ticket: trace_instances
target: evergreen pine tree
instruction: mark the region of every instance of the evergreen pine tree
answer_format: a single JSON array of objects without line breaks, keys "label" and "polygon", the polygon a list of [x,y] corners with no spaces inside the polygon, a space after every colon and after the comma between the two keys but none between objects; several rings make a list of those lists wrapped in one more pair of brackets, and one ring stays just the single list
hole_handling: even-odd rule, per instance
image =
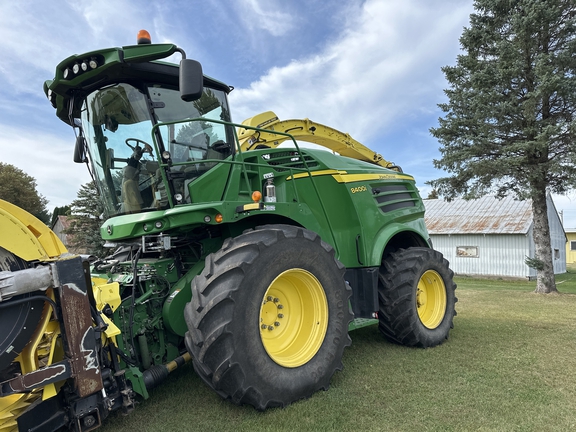
[{"label": "evergreen pine tree", "polygon": [[445,91],[449,102],[438,105],[446,114],[430,132],[440,141],[441,159],[433,161],[436,167],[446,170],[450,175],[429,183],[442,195],[450,198],[461,195],[469,199],[491,193],[501,197],[510,194],[519,199],[531,199],[534,219],[535,259],[539,266],[536,292],[556,292],[546,198],[548,192],[563,193],[574,187],[576,176],[576,21],[576,0],[475,0],[469,28],[465,28],[460,39],[463,54],[459,55],[455,66],[447,66],[442,69],[450,85]]},{"label": "evergreen pine tree", "polygon": [[91,254],[101,258],[108,255],[110,251],[103,247],[104,242],[100,235],[100,227],[103,222],[100,217],[104,211],[104,207],[100,199],[98,191],[93,181],[81,186],[77,194],[77,199],[71,203],[71,213],[68,219],[70,227],[64,231],[67,234],[71,234],[69,241],[70,248],[73,252]]},{"label": "evergreen pine tree", "polygon": [[66,216],[70,213],[71,209],[69,205],[68,206],[56,207],[54,208],[51,219],[50,226],[50,227],[54,227],[54,225],[58,219],[58,216]]}]

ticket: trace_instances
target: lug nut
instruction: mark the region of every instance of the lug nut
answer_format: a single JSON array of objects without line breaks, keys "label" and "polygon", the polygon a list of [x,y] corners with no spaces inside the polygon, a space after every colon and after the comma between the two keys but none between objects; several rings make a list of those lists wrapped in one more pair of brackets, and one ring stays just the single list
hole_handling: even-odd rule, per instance
[{"label": "lug nut", "polygon": [[282,313],[278,314],[278,318],[280,318],[280,319],[284,317],[284,314],[280,314]]},{"label": "lug nut", "polygon": [[270,331],[274,330],[274,327],[272,326],[268,326],[268,330]]},{"label": "lug nut", "polygon": [[276,307],[279,309],[283,309],[283,305],[280,304]]},{"label": "lug nut", "polygon": [[277,321],[273,324],[278,327],[279,325],[280,327],[280,322]]},{"label": "lug nut", "polygon": [[278,303],[279,302],[279,298],[274,298],[273,302],[274,300],[274,303]]},{"label": "lug nut", "polygon": [[272,301],[273,299],[273,297],[272,296],[268,296],[267,299],[268,301]]},{"label": "lug nut", "polygon": [[261,329],[265,330],[265,328],[266,330],[268,326],[266,324],[262,324],[261,327]]}]

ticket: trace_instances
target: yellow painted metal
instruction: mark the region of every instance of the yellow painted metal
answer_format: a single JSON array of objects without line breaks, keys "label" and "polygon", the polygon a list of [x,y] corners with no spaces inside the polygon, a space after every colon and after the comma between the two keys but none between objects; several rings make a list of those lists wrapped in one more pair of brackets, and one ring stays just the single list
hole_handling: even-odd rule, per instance
[{"label": "yellow painted metal", "polygon": [[18,416],[36,399],[39,397],[39,391],[34,391],[34,392],[23,394],[16,394],[7,396],[0,398],[0,432],[18,432],[17,420]]},{"label": "yellow painted metal", "polygon": [[295,368],[303,365],[310,361],[319,350],[324,340],[327,330],[329,313],[327,299],[322,285],[314,275],[303,269],[295,268],[286,271],[277,276],[268,288],[263,298],[260,310],[260,334],[263,345],[270,358],[278,364],[288,368]]},{"label": "yellow painted metal", "polygon": [[[92,283],[92,287],[96,304],[97,310],[100,311],[108,304],[114,312],[118,308],[121,303],[120,290],[119,283],[117,282],[108,283],[107,279],[92,277],[91,279]],[[116,344],[115,336],[121,334],[121,330],[105,315],[101,313],[101,317],[107,325],[107,327],[104,333],[106,337],[111,339]]]},{"label": "yellow painted metal", "polygon": [[102,318],[107,327],[104,333],[107,338],[111,339],[114,344],[117,345],[115,337],[121,334],[121,330],[113,323],[113,321],[103,314],[101,314],[101,318]]},{"label": "yellow painted metal", "polygon": [[114,312],[121,303],[120,291],[118,282],[108,283],[107,279],[92,277],[91,279],[96,305],[98,310],[102,310],[107,303],[110,306]]},{"label": "yellow painted metal", "polygon": [[430,329],[434,329],[438,327],[442,321],[445,315],[447,306],[446,289],[444,282],[440,275],[435,270],[427,270],[421,277],[418,283],[417,290],[417,296],[416,301],[418,314],[421,321],[424,326]]},{"label": "yellow painted metal", "polygon": [[[63,357],[63,353],[55,354],[59,349],[56,344],[60,330],[58,321],[52,320],[52,309],[50,305],[45,304],[43,313],[36,329],[29,342],[16,359],[23,374],[32,372],[42,367],[52,364],[53,361],[58,361]],[[8,432],[17,431],[17,426],[16,419],[33,401],[40,397],[44,400],[57,395],[57,388],[54,383],[26,394],[16,394],[0,398],[0,432]],[[52,289],[48,289],[46,295],[54,300],[54,294]]]},{"label": "yellow painted metal", "polygon": [[38,219],[29,213],[6,201],[0,200],[0,238],[0,246],[26,261],[32,261],[37,260],[48,261],[68,252],[66,248],[57,236],[43,223]]},{"label": "yellow painted metal", "polygon": [[[391,162],[387,161],[379,154],[373,151],[354,139],[348,134],[307,119],[301,120],[297,119],[280,121],[272,111],[268,111],[245,120],[241,123],[246,126],[290,134],[298,141],[310,142],[327,148],[344,156],[373,163],[391,169],[399,169]],[[271,148],[275,148],[283,142],[292,138],[283,135],[246,128],[239,128],[238,133],[240,147],[243,151],[252,150],[261,145],[265,145]]]},{"label": "yellow painted metal", "polygon": [[311,176],[309,175],[315,176],[334,175],[338,175],[347,174],[347,172],[338,170],[328,169],[329,170],[324,170],[314,171],[309,174],[310,173],[301,173],[286,177],[287,182],[289,180],[303,178]]},{"label": "yellow painted metal", "polygon": [[[42,222],[31,214],[4,200],[0,200],[0,246],[13,254],[26,261],[52,261],[69,252],[57,236]],[[55,357],[61,360],[62,354],[54,355],[58,348],[56,341],[60,331],[58,322],[52,320],[52,308],[46,303],[44,311],[31,340],[15,360],[20,363],[21,373],[28,373],[50,364]],[[57,391],[56,385],[53,384],[26,394],[16,394],[0,398],[0,432],[10,432],[18,430],[16,418],[35,400],[39,397],[46,399],[55,395]],[[48,289],[46,295],[54,299],[53,291]]]},{"label": "yellow painted metal", "polygon": [[386,180],[409,180],[413,181],[414,179],[412,176],[404,174],[390,174],[375,173],[371,174],[337,174],[333,175],[334,179],[339,183],[349,183],[363,181]]},{"label": "yellow painted metal", "polygon": [[[322,170],[316,171],[310,173],[313,176],[321,176],[330,175],[339,183],[348,183],[364,181],[385,180],[415,180],[412,176],[404,174],[389,174],[375,173],[349,174],[345,171],[331,170]],[[302,173],[287,177],[286,180],[296,179],[309,177],[309,173]]]},{"label": "yellow painted metal", "polygon": [[[49,344],[45,349],[47,352],[48,357],[45,362],[45,366],[51,365],[55,362],[59,361],[64,358],[64,353],[61,341],[58,337],[60,334],[60,327],[58,321],[50,321],[45,332],[45,337],[49,339]],[[48,384],[42,388],[42,399],[46,400],[56,395],[63,384],[63,382]],[[44,366],[44,361],[40,358],[41,365]]]},{"label": "yellow painted metal", "polygon": [[[50,354],[49,350],[51,337],[53,336],[52,332],[47,331],[52,315],[52,306],[45,302],[43,314],[30,341],[18,356],[17,360],[20,364],[21,369],[23,373],[28,373],[38,369],[39,367],[39,357],[44,357]],[[54,300],[53,289],[48,289],[46,295]]]}]

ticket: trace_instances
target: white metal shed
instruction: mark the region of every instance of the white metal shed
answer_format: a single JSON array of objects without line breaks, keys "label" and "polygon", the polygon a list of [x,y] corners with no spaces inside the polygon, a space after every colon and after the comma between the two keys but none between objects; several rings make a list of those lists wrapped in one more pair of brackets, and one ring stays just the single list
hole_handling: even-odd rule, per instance
[{"label": "white metal shed", "polygon": [[[438,199],[434,200],[423,200],[426,208],[425,219],[434,248],[440,251],[450,262],[450,266],[455,273],[459,274],[534,278],[537,271],[525,265],[525,257],[534,257],[533,224],[533,215],[530,201],[518,201],[511,197],[507,197],[500,200],[491,195],[475,200],[456,199],[450,202]],[[562,224],[551,198],[548,194],[548,217],[550,225],[554,270],[556,274],[566,273],[566,252],[565,248],[566,238]]]}]

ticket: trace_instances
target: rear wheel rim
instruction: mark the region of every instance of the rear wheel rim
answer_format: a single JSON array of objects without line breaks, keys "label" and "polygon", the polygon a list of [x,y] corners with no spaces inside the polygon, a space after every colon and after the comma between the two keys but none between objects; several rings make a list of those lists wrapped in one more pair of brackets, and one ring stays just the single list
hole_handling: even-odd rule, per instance
[{"label": "rear wheel rim", "polygon": [[420,320],[424,326],[430,329],[434,329],[438,327],[443,320],[446,312],[447,301],[446,294],[446,288],[442,277],[435,270],[427,270],[421,277],[418,283],[417,289],[416,302],[418,314]]},{"label": "rear wheel rim", "polygon": [[296,268],[285,271],[275,278],[266,291],[262,300],[259,320],[261,341],[270,358],[279,365],[290,368],[302,366],[311,360],[320,348],[326,335],[328,323],[328,305],[325,293],[322,285],[314,275],[306,270]]}]

